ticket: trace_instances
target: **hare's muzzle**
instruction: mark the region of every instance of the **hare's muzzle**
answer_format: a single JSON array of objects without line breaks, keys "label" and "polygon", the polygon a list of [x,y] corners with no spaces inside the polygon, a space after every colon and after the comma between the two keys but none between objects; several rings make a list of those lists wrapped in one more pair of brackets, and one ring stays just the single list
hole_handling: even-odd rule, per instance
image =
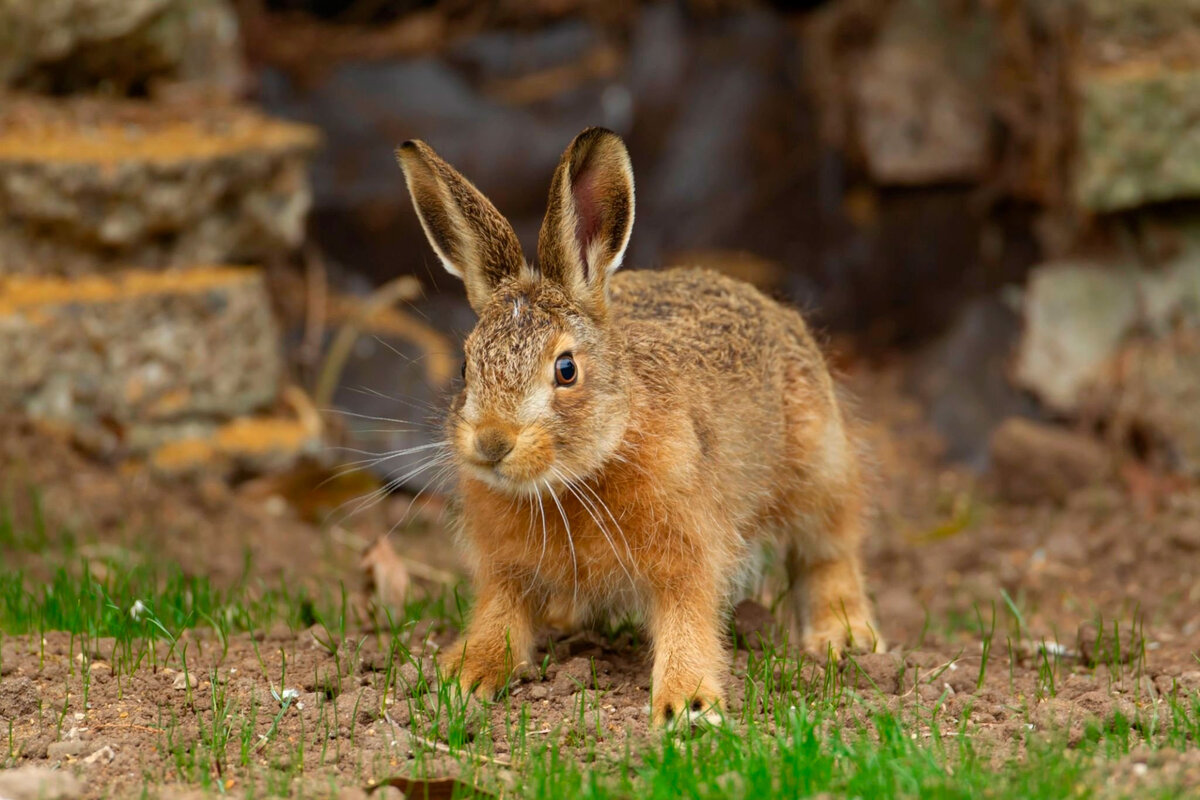
[{"label": "hare's muzzle", "polygon": [[501,428],[489,426],[477,428],[474,435],[474,450],[477,457],[482,461],[494,466],[502,461],[514,448],[516,441],[516,437]]}]

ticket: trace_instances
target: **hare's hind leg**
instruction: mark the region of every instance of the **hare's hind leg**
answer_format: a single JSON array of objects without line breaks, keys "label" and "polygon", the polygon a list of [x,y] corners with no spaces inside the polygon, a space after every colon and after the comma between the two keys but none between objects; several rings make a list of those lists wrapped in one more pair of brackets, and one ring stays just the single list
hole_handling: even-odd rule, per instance
[{"label": "hare's hind leg", "polygon": [[866,525],[865,487],[839,419],[828,420],[819,445],[808,450],[817,458],[806,466],[789,505],[790,513],[785,521],[784,546],[790,604],[801,627],[803,648],[814,653],[839,655],[846,649],[872,652],[885,649],[863,583],[860,548]]},{"label": "hare's hind leg", "polygon": [[[787,550],[787,566],[792,585],[791,593],[796,617],[800,622],[803,630],[801,642],[805,650],[818,655],[831,654],[836,657],[846,649],[873,652],[886,648],[872,615],[870,603],[865,594],[858,555],[853,549],[837,554],[814,552],[801,544],[792,541]],[[837,536],[840,532],[835,530],[830,534]]]}]

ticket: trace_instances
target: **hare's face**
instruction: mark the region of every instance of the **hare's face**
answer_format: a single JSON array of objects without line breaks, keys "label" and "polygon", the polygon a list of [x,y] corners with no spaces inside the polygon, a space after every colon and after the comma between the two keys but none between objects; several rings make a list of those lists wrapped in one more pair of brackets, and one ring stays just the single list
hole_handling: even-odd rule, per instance
[{"label": "hare's face", "polygon": [[623,141],[613,132],[591,127],[576,137],[564,153],[554,174],[546,215],[539,236],[536,270],[526,262],[514,230],[489,200],[423,142],[409,141],[396,150],[419,218],[434,251],[448,272],[464,280],[468,300],[479,315],[478,325],[466,342],[465,387],[454,403],[448,433],[464,474],[507,493],[540,493],[588,476],[609,459],[621,440],[628,417],[627,398],[614,355],[607,346],[608,279],[619,266],[630,237],[634,216],[633,173]]},{"label": "hare's face", "polygon": [[450,436],[461,469],[469,476],[509,493],[538,493],[587,475],[603,463],[618,443],[627,414],[623,395],[602,337],[586,314],[572,303],[562,290],[545,282],[521,284],[497,293],[482,313],[477,326],[465,343],[465,383],[449,420]]}]

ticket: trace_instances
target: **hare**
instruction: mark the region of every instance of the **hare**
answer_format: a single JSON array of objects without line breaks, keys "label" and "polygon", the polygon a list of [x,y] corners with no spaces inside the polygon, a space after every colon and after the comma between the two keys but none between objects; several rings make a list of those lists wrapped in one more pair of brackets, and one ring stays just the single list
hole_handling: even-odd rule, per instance
[{"label": "hare", "polygon": [[634,222],[634,184],[629,156],[619,135],[592,127],[573,139],[556,166],[534,264],[526,261],[511,225],[478,190],[421,141],[407,141],[396,150],[420,223],[444,268],[462,280],[479,321],[465,342],[464,382],[447,421],[446,437],[457,471],[462,540],[471,560],[476,601],[463,637],[441,657],[444,672],[480,696],[493,696],[531,656],[539,627],[579,623],[608,609],[634,609],[644,615],[653,644],[652,713],[655,723],[722,713],[728,659],[724,639],[731,601],[756,552],[769,539],[782,548],[790,576],[789,602],[803,626],[803,646],[820,654],[880,647],[858,560],[866,503],[856,448],[849,438],[829,371],[801,316],[744,283],[712,272],[683,270],[617,272]]}]

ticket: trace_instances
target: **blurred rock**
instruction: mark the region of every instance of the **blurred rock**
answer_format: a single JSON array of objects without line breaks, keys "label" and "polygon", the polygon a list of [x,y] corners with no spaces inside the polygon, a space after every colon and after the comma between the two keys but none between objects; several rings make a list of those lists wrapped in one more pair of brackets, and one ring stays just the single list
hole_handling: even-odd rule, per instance
[{"label": "blurred rock", "polygon": [[206,424],[255,411],[275,401],[283,371],[275,325],[261,272],[248,268],[210,267],[168,272],[128,271],[111,275],[72,279],[0,276],[0,409],[65,423],[99,450],[143,449],[161,441],[163,434],[197,419]]},{"label": "blurred rock", "polygon": [[1064,502],[1073,491],[1104,481],[1113,471],[1112,459],[1105,447],[1091,438],[1064,429],[1019,418],[1013,418],[1003,422],[991,438],[991,471],[1000,495],[1006,500],[1015,503]]},{"label": "blurred rock", "polygon": [[244,108],[218,105],[172,105],[75,99],[57,102],[9,97],[0,111],[0,206],[6,210],[0,222],[0,275],[18,273],[69,275],[134,266],[186,265],[262,259],[294,248],[302,241],[310,194],[306,170],[308,158],[319,139],[310,127],[271,120]]},{"label": "blurred rock", "polygon": [[1153,271],[1126,265],[1109,265],[1081,262],[1045,264],[1032,272],[1023,298],[1024,327],[1014,367],[1014,379],[1057,412],[1069,414],[1079,412],[1086,396],[1089,407],[1111,407],[1106,386],[1125,380],[1127,370],[1113,370],[1112,360],[1135,333],[1150,338],[1160,337],[1177,327],[1188,328],[1200,325],[1200,240],[1193,234],[1184,240],[1183,251]]},{"label": "blurred rock", "polygon": [[1078,0],[1080,36],[1072,61],[1076,102],[1077,157],[1074,172],[1074,195],[1079,204],[1090,211],[1109,212],[1162,201],[1200,197],[1200,127],[1195,123],[1200,109],[1200,6],[1194,0]]},{"label": "blurred rock", "polygon": [[1078,159],[1075,175],[1075,195],[1080,205],[1092,211],[1109,212],[1167,200],[1200,197],[1200,124],[1200,66],[1188,68],[1139,61],[1084,73],[1079,84]]},{"label": "blurred rock", "polygon": [[42,0],[38,2],[9,1],[0,4],[0,84],[56,93],[104,88],[123,94],[143,89],[155,79],[201,82],[231,95],[241,87],[244,77],[236,15],[229,0]]},{"label": "blurred rock", "polygon": [[981,11],[965,12],[960,4],[914,0],[846,0],[820,10],[807,27],[810,78],[818,95],[823,134],[845,151],[861,153],[872,179],[881,184],[914,185],[976,180],[982,177],[989,160],[989,107],[985,87],[991,56],[990,17]]},{"label": "blurred rock", "polygon": [[1138,276],[1136,271],[1126,267],[1106,269],[1093,264],[1081,262],[1043,265],[1031,273],[1024,295],[1024,330],[1017,353],[1013,376],[1018,384],[1035,392],[1045,404],[1059,413],[1077,410],[1081,393],[1095,378],[1139,317]]},{"label": "blurred rock", "polygon": [[883,41],[863,58],[854,82],[854,115],[858,122],[858,137],[872,178],[882,184],[918,185],[950,181],[968,181],[981,178],[988,159],[988,118],[978,85],[973,86],[944,56],[936,40]]},{"label": "blurred rock", "polygon": [[1194,0],[1077,0],[1081,13],[1083,54],[1090,63],[1109,64],[1148,54],[1167,60],[1178,62],[1181,56],[1196,56],[1197,36],[1200,32],[1200,5]]},{"label": "blurred rock", "polygon": [[967,463],[977,469],[986,467],[991,433],[1004,420],[1013,416],[1030,416],[1038,412],[1035,403],[1009,380],[1009,363],[1021,330],[1020,316],[997,294],[973,300],[962,309],[949,331],[921,352],[910,375],[909,385],[926,406],[928,419],[945,443],[945,458]]},{"label": "blurred rock", "polygon": [[1110,435],[1118,442],[1131,446],[1139,455],[1161,469],[1200,479],[1200,327],[1185,327],[1159,338],[1143,337],[1124,346],[1110,362],[1091,388],[1086,403],[1090,413],[1101,414],[1110,421]]}]

